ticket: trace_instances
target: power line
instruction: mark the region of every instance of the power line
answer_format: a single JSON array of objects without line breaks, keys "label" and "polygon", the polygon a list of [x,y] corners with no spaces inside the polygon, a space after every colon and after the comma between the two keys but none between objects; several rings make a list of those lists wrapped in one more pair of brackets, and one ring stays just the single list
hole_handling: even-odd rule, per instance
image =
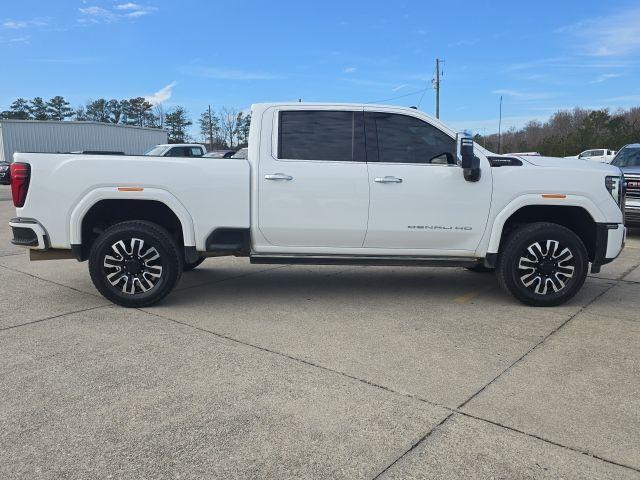
[{"label": "power line", "polygon": [[430,88],[428,87],[423,89],[422,89],[409,93],[395,97],[385,99],[366,102],[367,103],[379,103],[394,100],[401,98],[402,98],[420,93],[426,92]]}]

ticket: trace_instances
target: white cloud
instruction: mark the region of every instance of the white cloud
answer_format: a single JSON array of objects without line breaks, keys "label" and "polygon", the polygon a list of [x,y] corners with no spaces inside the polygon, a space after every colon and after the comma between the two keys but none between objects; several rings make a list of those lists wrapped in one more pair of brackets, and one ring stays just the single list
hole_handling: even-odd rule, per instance
[{"label": "white cloud", "polygon": [[343,70],[343,73],[352,73],[356,72],[357,68],[358,67],[348,67]]},{"label": "white cloud", "polygon": [[610,79],[622,77],[622,74],[614,73],[608,73],[606,74],[601,74],[591,81],[588,83],[593,84],[602,83]]},{"label": "white cloud", "polygon": [[126,3],[124,4],[120,4],[115,6],[115,9],[120,10],[140,10],[142,7],[140,5],[133,3]]},{"label": "white cloud", "polygon": [[29,43],[31,36],[29,35],[22,35],[24,36],[14,37],[0,37],[0,44],[10,45],[25,44]]},{"label": "white cloud", "polygon": [[8,20],[4,21],[1,25],[3,29],[8,29],[15,30],[24,29],[30,27],[40,27],[47,26],[47,23],[44,19],[37,19],[25,20]]},{"label": "white cloud", "polygon": [[129,18],[135,18],[148,15],[156,11],[157,7],[145,6],[129,2],[116,5],[112,9],[108,9],[97,6],[91,6],[78,9],[81,15],[78,21],[85,24],[92,23],[112,23]]},{"label": "white cloud", "polygon": [[214,67],[186,67],[181,69],[182,73],[189,75],[221,80],[269,80],[282,78],[278,75],[265,72],[247,71]]},{"label": "white cloud", "polygon": [[170,99],[172,95],[172,90],[178,82],[173,81],[153,94],[148,96],[144,97],[148,102],[155,106],[164,102]]},{"label": "white cloud", "polygon": [[10,20],[5,22],[1,25],[5,28],[12,29],[18,29],[25,28],[28,26],[27,22],[23,21],[16,21]]},{"label": "white cloud", "polygon": [[551,93],[543,92],[529,92],[507,89],[498,89],[500,90],[495,90],[491,93],[507,96],[516,100],[525,101],[541,100],[553,98],[555,95]]},{"label": "white cloud", "polygon": [[588,55],[599,57],[620,57],[640,52],[640,8],[636,7],[607,16],[588,19],[559,29],[557,33],[573,35],[578,41],[578,48]]}]

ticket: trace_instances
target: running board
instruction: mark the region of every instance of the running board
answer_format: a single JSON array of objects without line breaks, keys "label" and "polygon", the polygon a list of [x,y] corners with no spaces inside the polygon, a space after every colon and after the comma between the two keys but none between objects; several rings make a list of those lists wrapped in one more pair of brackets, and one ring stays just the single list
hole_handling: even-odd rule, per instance
[{"label": "running board", "polygon": [[316,265],[358,265],[381,266],[419,266],[442,267],[467,267],[477,265],[481,259],[477,258],[463,257],[423,257],[401,256],[343,256],[339,255],[331,256],[305,255],[250,255],[250,262],[253,264],[293,264]]}]

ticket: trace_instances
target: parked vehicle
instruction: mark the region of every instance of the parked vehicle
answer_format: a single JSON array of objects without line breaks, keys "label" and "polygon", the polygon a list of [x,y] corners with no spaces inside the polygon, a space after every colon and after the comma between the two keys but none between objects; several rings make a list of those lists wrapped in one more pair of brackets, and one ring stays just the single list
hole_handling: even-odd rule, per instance
[{"label": "parked vehicle", "polygon": [[214,150],[216,151],[211,151],[207,153],[203,156],[213,158],[230,158],[236,153],[235,150]]},{"label": "parked vehicle", "polygon": [[589,149],[591,150],[586,150],[576,156],[565,158],[576,158],[578,159],[594,161],[606,163],[610,163],[614,157],[616,153],[615,151],[608,149]]},{"label": "parked vehicle", "polygon": [[239,150],[230,157],[232,158],[247,159],[248,155],[248,148],[242,148]]},{"label": "parked vehicle", "polygon": [[625,236],[622,206],[622,176],[619,168],[594,162],[577,162],[539,156],[523,157],[495,155],[423,113],[410,108],[351,104],[270,103],[253,105],[247,160],[17,153],[11,168],[13,198],[17,216],[10,221],[14,243],[30,248],[33,259],[72,257],[89,262],[89,271],[96,288],[109,300],[129,308],[156,304],[174,288],[183,271],[196,267],[207,256],[231,255],[248,257],[253,264],[419,265],[467,267],[471,269],[495,270],[500,284],[522,302],[537,306],[559,305],[575,295],[584,283],[590,265],[593,273],[620,254]]},{"label": "parked vehicle", "polygon": [[0,184],[3,185],[9,185],[10,183],[10,163],[0,161]]},{"label": "parked vehicle", "polygon": [[625,208],[625,220],[628,225],[640,226],[640,143],[626,145],[620,150],[612,161],[612,165],[620,168],[623,172],[626,183]]},{"label": "parked vehicle", "polygon": [[206,151],[205,147],[199,144],[161,144],[154,147],[145,152],[144,156],[178,157],[201,157],[205,155]]}]

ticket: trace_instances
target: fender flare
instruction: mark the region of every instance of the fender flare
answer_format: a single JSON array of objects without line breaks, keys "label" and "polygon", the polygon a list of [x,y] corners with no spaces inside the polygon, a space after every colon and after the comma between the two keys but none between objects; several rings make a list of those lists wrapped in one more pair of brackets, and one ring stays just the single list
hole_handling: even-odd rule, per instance
[{"label": "fender flare", "polygon": [[174,195],[167,191],[162,189],[145,187],[139,191],[121,191],[115,186],[95,188],[82,197],[71,212],[69,224],[70,230],[70,241],[71,245],[80,245],[82,242],[82,221],[89,210],[97,203],[102,200],[146,200],[157,201],[168,207],[176,216],[180,221],[183,233],[183,241],[185,247],[195,247],[195,235],[193,221],[187,210],[184,206]]},{"label": "fender flare", "polygon": [[568,195],[564,198],[544,198],[539,194],[526,194],[517,197],[505,206],[495,217],[493,223],[487,250],[487,254],[496,254],[498,251],[503,229],[506,222],[515,212],[524,207],[531,206],[562,206],[581,207],[592,217],[595,222],[606,222],[605,217],[595,203],[587,197],[576,195]]}]

